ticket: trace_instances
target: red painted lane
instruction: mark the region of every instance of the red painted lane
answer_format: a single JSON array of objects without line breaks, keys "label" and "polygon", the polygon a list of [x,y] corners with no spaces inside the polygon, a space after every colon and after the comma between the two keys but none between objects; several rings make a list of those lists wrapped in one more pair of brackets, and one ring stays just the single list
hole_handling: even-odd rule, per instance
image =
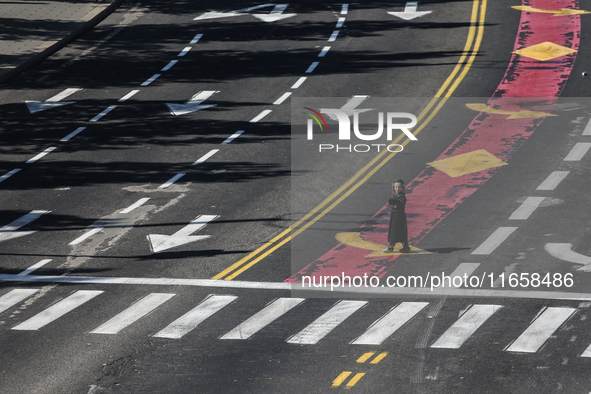
[{"label": "red painted lane", "polygon": [[[408,184],[407,193],[408,202],[407,208],[410,245],[415,245],[498,171],[499,167],[453,178],[430,166]],[[535,107],[552,108],[568,79],[576,58],[576,52],[547,61],[541,61],[513,54],[504,77],[487,105],[492,108],[508,111],[518,111]],[[505,162],[525,143],[544,118],[519,119],[507,119],[507,115],[479,113],[467,128],[435,161],[483,149]],[[396,257],[366,257],[371,251],[350,246],[341,243],[285,281],[298,283],[304,275],[316,277],[333,276],[383,276],[393,267]],[[519,30],[514,47],[515,51],[545,42],[550,42],[578,51],[580,39],[580,17],[576,15],[555,17],[551,14],[522,12]],[[386,205],[373,216],[372,225],[364,225],[360,230],[362,240],[379,244],[386,244],[390,208]],[[576,0],[533,0],[522,3],[535,8],[549,10],[559,10],[563,8],[579,8]],[[525,99],[521,97],[543,97],[540,99]]]}]

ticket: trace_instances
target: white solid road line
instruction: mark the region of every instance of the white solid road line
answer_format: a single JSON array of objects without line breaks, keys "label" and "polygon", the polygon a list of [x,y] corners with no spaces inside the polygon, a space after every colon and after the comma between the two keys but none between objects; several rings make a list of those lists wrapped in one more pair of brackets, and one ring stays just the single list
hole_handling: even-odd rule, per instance
[{"label": "white solid road line", "polygon": [[121,211],[120,212],[120,213],[125,214],[129,213],[136,209],[151,199],[149,198],[142,198],[135,203],[125,209]]},{"label": "white solid road line", "polygon": [[337,38],[339,34],[339,30],[335,30],[331,35],[329,39],[328,38],[328,42],[334,42]]},{"label": "white solid road line", "polygon": [[96,297],[104,292],[102,291],[78,290],[69,296],[53,305],[29,319],[19,324],[12,328],[14,330],[37,330],[41,328],[66,314],[76,308]]},{"label": "white solid road line", "polygon": [[306,73],[312,73],[316,68],[319,64],[319,62],[313,62],[305,72]]},{"label": "white solid road line", "polygon": [[179,60],[172,60],[164,67],[160,70],[162,72],[167,71],[175,65],[178,61]]},{"label": "white solid road line", "polygon": [[256,123],[263,119],[265,117],[273,111],[268,109],[266,110],[264,110],[258,115],[256,117],[249,121],[249,123]]},{"label": "white solid road line", "polygon": [[35,162],[42,158],[57,148],[55,147],[51,147],[49,148],[48,148],[41,153],[30,159],[26,162],[26,164],[30,164]]},{"label": "white solid road line", "polygon": [[106,115],[118,106],[114,105],[112,106],[110,106],[107,108],[90,120],[90,122],[96,122]]},{"label": "white solid road line", "polygon": [[193,165],[197,165],[201,164],[210,158],[220,150],[218,149],[214,149],[204,155],[192,164]]},{"label": "white solid road line", "polygon": [[52,259],[44,259],[33,265],[27,269],[16,275],[21,276],[27,275],[42,267],[48,263],[52,261]]},{"label": "white solid road line", "polygon": [[36,293],[40,289],[14,289],[9,292],[1,296],[0,297],[0,313],[1,313]]},{"label": "white solid road line", "polygon": [[68,244],[71,245],[76,245],[81,243],[90,237],[96,234],[104,229],[103,227],[95,227],[73,241]]},{"label": "white solid road line", "polygon": [[162,75],[160,74],[154,74],[154,75],[141,84],[140,86],[147,86],[149,85],[159,77]]},{"label": "white solid road line", "polygon": [[203,34],[198,34],[191,40],[190,44],[196,44],[203,36]]},{"label": "white solid road line", "polygon": [[516,227],[500,227],[492,234],[475,250],[470,254],[477,255],[488,255],[494,251],[501,244],[518,228]]},{"label": "white solid road line", "polygon": [[135,95],[136,94],[141,90],[133,90],[118,100],[118,102],[124,102]]},{"label": "white solid road line", "polygon": [[394,333],[428,305],[428,302],[403,302],[391,310],[375,322],[367,329],[367,331],[358,338],[351,342],[351,344],[364,345],[380,345]]},{"label": "white solid road line", "polygon": [[566,161],[580,161],[585,155],[589,150],[591,147],[591,143],[584,143],[580,142],[575,144],[575,145],[569,153],[563,160]]},{"label": "white solid road line", "polygon": [[185,175],[187,175],[184,173],[180,173],[174,176],[166,182],[158,187],[158,189],[164,189],[169,187],[170,186],[179,179]]},{"label": "white solid road line", "polygon": [[78,127],[75,131],[69,134],[65,137],[60,140],[60,142],[64,142],[68,141],[72,138],[79,134],[81,132],[87,128],[85,127]]},{"label": "white solid road line", "polygon": [[0,183],[4,181],[21,170],[20,168],[16,168],[1,176],[0,177]]},{"label": "white solid road line", "polygon": [[178,55],[178,57],[182,57],[186,55],[192,48],[193,47],[185,47]]},{"label": "white solid road line", "polygon": [[296,89],[298,88],[306,81],[307,77],[300,77],[297,82],[290,88],[292,89]]},{"label": "white solid road line", "polygon": [[555,190],[555,189],[560,183],[569,173],[569,171],[555,171],[550,174],[537,188],[536,190],[547,191]]},{"label": "white solid road line", "polygon": [[[0,274],[0,281],[15,282],[45,283],[86,284],[117,285],[182,286],[201,287],[292,291],[305,291],[306,295],[311,295],[325,298],[327,293],[334,294],[329,288],[301,288],[301,283],[240,281],[230,280],[165,278],[101,277],[34,275],[19,276],[14,274]],[[554,291],[511,290],[455,288],[429,287],[410,288],[392,287],[367,287],[350,291],[357,296],[397,296],[420,297],[468,297],[530,299],[540,299],[587,302],[591,301],[591,293],[562,292]]]},{"label": "white solid road line", "polygon": [[237,298],[236,296],[224,295],[211,295],[190,311],[173,322],[161,331],[154,335],[154,337],[162,338],[179,339],[197,327],[202,322],[233,301]]},{"label": "white solid road line", "polygon": [[325,57],[328,52],[331,48],[330,46],[325,46],[319,54],[318,57]]},{"label": "white solid road line", "polygon": [[167,293],[152,293],[139,300],[131,306],[97,328],[90,333],[99,334],[116,334],[133,323],[145,316],[173,297],[175,296],[175,294]]},{"label": "white solid road line", "polygon": [[231,143],[231,142],[242,134],[243,134],[245,130],[239,130],[222,142],[222,144],[227,144]]},{"label": "white solid road line", "polygon": [[540,204],[544,201],[545,197],[528,197],[517,210],[515,210],[509,218],[509,220],[525,220],[529,218],[534,211],[538,208]]},{"label": "white solid road line", "polygon": [[542,345],[547,341],[560,326],[576,312],[577,308],[555,307],[548,308],[532,322],[528,328],[509,346],[505,351],[524,353],[536,353]]},{"label": "white solid road line", "polygon": [[456,349],[460,348],[465,341],[472,336],[477,329],[483,324],[497,311],[503,307],[500,305],[474,305],[467,311],[449,328],[429,347],[434,348],[441,348]]},{"label": "white solid road line", "polygon": [[317,343],[355,312],[367,304],[367,301],[340,301],[328,311],[318,318],[304,329],[287,340],[288,343],[297,344],[307,344],[312,345]]},{"label": "white solid road line", "polygon": [[227,339],[244,340],[249,338],[276,320],[295,307],[302,303],[306,299],[300,298],[280,298],[275,300],[260,311],[221,337],[219,339]]},{"label": "white solid road line", "polygon": [[281,104],[288,98],[292,95],[292,92],[287,92],[285,93],[272,104],[276,105],[280,105]]}]

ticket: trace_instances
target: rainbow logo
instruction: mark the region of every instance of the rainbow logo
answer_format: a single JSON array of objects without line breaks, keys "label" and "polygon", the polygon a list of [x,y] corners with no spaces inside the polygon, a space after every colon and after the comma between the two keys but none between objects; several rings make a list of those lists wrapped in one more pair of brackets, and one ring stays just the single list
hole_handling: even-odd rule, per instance
[{"label": "rainbow logo", "polygon": [[[307,112],[302,112],[307,115],[308,115],[314,119],[320,127],[322,131],[324,130],[323,123],[326,128],[327,132],[328,131],[328,127],[326,122],[322,115],[317,111],[311,108],[305,107],[303,108],[306,109],[312,112],[313,113]],[[319,121],[322,120],[322,123]]]}]

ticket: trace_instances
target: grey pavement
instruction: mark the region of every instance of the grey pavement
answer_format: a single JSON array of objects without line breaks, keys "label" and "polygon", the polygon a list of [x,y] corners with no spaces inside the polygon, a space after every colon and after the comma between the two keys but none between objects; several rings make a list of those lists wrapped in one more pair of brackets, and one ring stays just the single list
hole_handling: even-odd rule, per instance
[{"label": "grey pavement", "polygon": [[115,10],[124,0],[27,0],[1,0],[0,8],[0,84],[8,79],[34,64],[46,58],[61,49],[85,31],[93,27]]}]

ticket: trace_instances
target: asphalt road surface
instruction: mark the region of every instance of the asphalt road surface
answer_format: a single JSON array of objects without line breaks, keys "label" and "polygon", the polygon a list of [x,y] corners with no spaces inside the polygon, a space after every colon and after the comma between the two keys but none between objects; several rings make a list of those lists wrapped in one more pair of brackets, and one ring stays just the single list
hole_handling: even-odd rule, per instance
[{"label": "asphalt road surface", "polygon": [[[0,393],[323,393],[347,390],[359,393],[590,393],[591,215],[589,210],[591,127],[590,80],[583,75],[591,57],[586,31],[591,15],[574,11],[591,5],[567,1],[534,0],[520,5],[506,1],[336,2],[259,3],[236,1],[151,1],[125,4],[99,25],[45,61],[6,82],[0,92],[0,339]],[[391,183],[399,177],[406,181],[409,254],[382,253],[387,237]],[[407,133],[397,126],[388,142],[389,113],[410,114],[418,121]],[[340,110],[356,129],[351,140],[341,138],[341,120],[329,111]],[[382,136],[368,138],[378,130],[379,112],[384,116]]]}]

